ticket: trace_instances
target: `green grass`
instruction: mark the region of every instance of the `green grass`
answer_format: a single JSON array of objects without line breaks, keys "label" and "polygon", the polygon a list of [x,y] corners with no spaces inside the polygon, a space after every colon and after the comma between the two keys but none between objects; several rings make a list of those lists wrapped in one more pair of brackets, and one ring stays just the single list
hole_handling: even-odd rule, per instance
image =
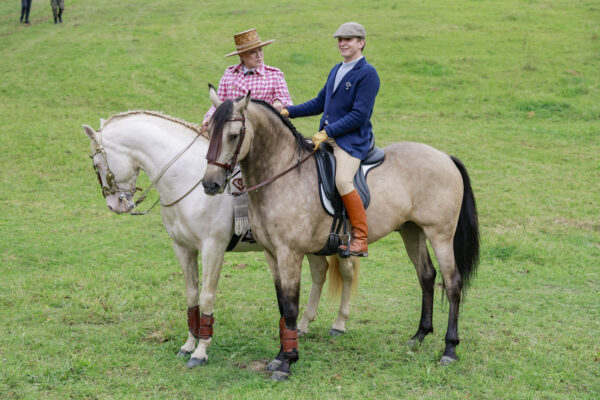
[{"label": "green grass", "polygon": [[[160,2],[134,1],[68,0],[62,25],[53,25],[48,2],[34,1],[29,28],[18,23],[18,2],[0,1],[0,202],[3,211],[0,226],[0,395],[1,399],[222,398],[276,399],[285,398],[593,399],[600,397],[600,215],[600,7],[595,0],[413,1],[301,2],[164,0]],[[301,356],[288,383],[271,383],[260,367],[276,354],[278,314],[271,275],[261,254],[227,254],[217,296],[215,335],[208,365],[189,371],[175,355],[187,336],[183,279],[158,213],[143,217],[117,216],[107,211],[88,160],[89,144],[80,124],[98,127],[98,120],[129,109],[156,109],[198,123],[209,106],[207,83],[216,85],[225,67],[236,60],[222,57],[233,49],[232,33],[256,26],[263,40],[277,38],[265,51],[267,63],[282,68],[296,104],[316,95],[332,65],[340,60],[332,33],[343,22],[356,19],[368,28],[366,57],[378,70],[382,83],[372,122],[380,145],[402,140],[423,141],[460,158],[469,169],[479,209],[482,238],[481,264],[460,314],[459,362],[449,367],[439,367],[448,310],[437,289],[433,333],[416,352],[403,344],[417,330],[421,289],[398,237],[391,236],[372,246],[369,259],[362,262],[362,275],[345,336],[332,339],[326,334],[336,314],[337,300],[322,303],[310,334],[301,341]],[[307,136],[316,132],[317,118],[294,121]],[[306,303],[310,279],[305,268],[301,304]]]}]

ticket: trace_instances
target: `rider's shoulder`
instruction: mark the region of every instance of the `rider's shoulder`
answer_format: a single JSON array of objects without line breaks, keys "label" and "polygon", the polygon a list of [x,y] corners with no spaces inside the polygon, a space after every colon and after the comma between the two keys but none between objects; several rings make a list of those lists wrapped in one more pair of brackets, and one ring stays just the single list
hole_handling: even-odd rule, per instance
[{"label": "rider's shoulder", "polygon": [[264,64],[264,67],[266,71],[277,73],[282,73],[281,69],[271,66]]},{"label": "rider's shoulder", "polygon": [[231,73],[236,70],[239,69],[240,69],[240,64],[235,64],[237,65],[232,65],[226,68],[225,71],[227,73]]}]

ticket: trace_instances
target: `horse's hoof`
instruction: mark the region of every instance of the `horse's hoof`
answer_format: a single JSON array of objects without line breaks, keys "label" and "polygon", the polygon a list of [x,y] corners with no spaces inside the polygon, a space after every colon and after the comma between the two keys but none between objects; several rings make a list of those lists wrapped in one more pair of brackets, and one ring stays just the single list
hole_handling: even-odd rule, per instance
[{"label": "horse's hoof", "polygon": [[188,356],[193,353],[191,351],[187,351],[181,350],[177,353],[177,357],[182,358],[188,357]]},{"label": "horse's hoof", "polygon": [[443,356],[440,361],[440,363],[442,366],[446,366],[451,364],[457,361],[458,360],[447,356]]},{"label": "horse's hoof", "polygon": [[272,372],[278,369],[282,362],[281,360],[275,359],[274,359],[267,365],[266,369],[268,372]]},{"label": "horse's hoof", "polygon": [[195,358],[191,358],[186,364],[187,367],[191,369],[192,368],[205,364],[207,362],[207,358],[200,358],[202,359]]},{"label": "horse's hoof", "polygon": [[274,371],[271,376],[270,379],[279,382],[287,380],[290,374],[285,372],[279,371]]},{"label": "horse's hoof", "polygon": [[417,339],[412,338],[406,342],[407,346],[412,350],[418,349],[421,345],[423,343]]},{"label": "horse's hoof", "polygon": [[329,331],[330,336],[339,336],[345,334],[345,331],[343,331],[333,328],[332,327]]}]

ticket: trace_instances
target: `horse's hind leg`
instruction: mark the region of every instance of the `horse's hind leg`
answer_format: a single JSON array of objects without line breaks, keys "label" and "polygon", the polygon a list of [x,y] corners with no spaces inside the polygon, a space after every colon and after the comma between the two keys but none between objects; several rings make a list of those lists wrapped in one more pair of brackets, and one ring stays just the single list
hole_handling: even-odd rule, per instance
[{"label": "horse's hind leg", "polygon": [[438,261],[443,278],[447,296],[449,301],[449,314],[447,331],[445,337],[445,351],[440,361],[442,365],[450,364],[458,359],[455,352],[455,348],[459,344],[458,327],[459,308],[461,299],[462,279],[456,265],[453,246],[452,236],[445,234],[437,235],[428,233],[427,235],[431,243]]},{"label": "horse's hind leg", "polygon": [[309,332],[309,323],[315,319],[318,305],[322,293],[322,289],[326,278],[326,274],[328,269],[328,265],[326,257],[313,255],[306,255],[309,263],[312,281],[312,284],[308,301],[300,323],[298,325],[298,331],[299,337]]},{"label": "horse's hind leg", "polygon": [[404,242],[408,255],[415,267],[422,290],[422,307],[420,321],[418,329],[416,333],[409,342],[410,345],[420,345],[427,334],[433,332],[432,316],[433,312],[434,287],[436,272],[428,252],[426,244],[426,237],[421,227],[411,222],[406,222],[399,230]]},{"label": "horse's hind leg", "polygon": [[358,259],[354,257],[344,258],[338,258],[339,264],[339,273],[342,279],[342,291],[340,305],[338,312],[338,315],[332,327],[329,332],[332,336],[340,335],[345,333],[345,322],[348,320],[350,312],[350,304],[354,279],[358,278],[355,274],[358,263]]}]

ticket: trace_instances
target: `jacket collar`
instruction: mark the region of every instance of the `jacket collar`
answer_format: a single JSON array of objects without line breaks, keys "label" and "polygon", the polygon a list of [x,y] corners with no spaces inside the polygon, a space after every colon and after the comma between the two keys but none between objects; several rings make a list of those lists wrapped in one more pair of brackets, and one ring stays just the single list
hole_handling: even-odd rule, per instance
[{"label": "jacket collar", "polygon": [[[261,65],[254,69],[255,74],[258,75],[264,75],[266,74],[265,65],[263,62]],[[243,77],[244,72],[244,68],[243,63],[240,63],[234,68],[234,72],[241,74]]]},{"label": "jacket collar", "polygon": [[[348,75],[353,73],[353,71],[360,69],[362,66],[366,64],[366,58],[363,56],[351,70],[347,72],[347,73],[344,79],[349,76]],[[335,72],[334,70],[333,79],[328,83],[331,85],[331,89],[333,89],[334,79],[335,81],[335,75],[341,66],[342,66],[343,62],[341,62],[334,67]],[[332,93],[332,94],[336,93],[339,88],[342,85],[338,85],[338,86]]]}]

